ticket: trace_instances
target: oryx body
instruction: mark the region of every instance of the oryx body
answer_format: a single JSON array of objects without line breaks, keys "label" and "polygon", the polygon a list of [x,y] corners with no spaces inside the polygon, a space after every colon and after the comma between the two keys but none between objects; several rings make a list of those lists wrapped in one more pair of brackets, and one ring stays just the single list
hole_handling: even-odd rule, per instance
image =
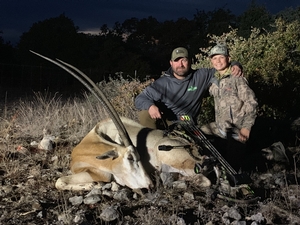
[{"label": "oryx body", "polygon": [[137,167],[131,157],[136,153],[128,151],[123,144],[118,131],[111,119],[104,120],[98,123],[83,139],[73,150],[71,156],[71,169],[73,175],[62,177],[56,182],[56,188],[61,189],[75,190],[90,189],[96,181],[109,182],[114,178],[119,184],[127,186],[131,188],[148,188],[151,182],[149,176],[153,171],[172,172],[180,173],[185,176],[197,176],[200,181],[199,185],[204,186],[209,186],[210,182],[207,178],[200,174],[196,175],[194,171],[195,163],[200,162],[195,159],[187,149],[176,147],[169,151],[160,151],[157,147],[161,145],[180,146],[185,146],[190,143],[183,138],[166,136],[164,130],[155,130],[144,127],[134,121],[127,118],[121,118],[132,142],[138,152],[137,157],[141,157]]}]

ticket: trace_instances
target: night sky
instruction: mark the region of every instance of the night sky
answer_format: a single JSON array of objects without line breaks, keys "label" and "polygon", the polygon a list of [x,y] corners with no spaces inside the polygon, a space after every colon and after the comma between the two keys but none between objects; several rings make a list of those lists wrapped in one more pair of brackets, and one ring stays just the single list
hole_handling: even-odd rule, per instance
[{"label": "night sky", "polygon": [[[171,20],[175,20],[181,17],[192,19],[197,10],[210,11],[220,8],[228,9],[235,14],[238,15],[245,11],[250,4],[251,0],[215,0],[211,1],[205,0],[0,0],[0,27],[1,35],[6,43],[9,41],[14,45],[18,41],[20,36],[29,30],[33,23],[47,19],[57,17],[62,14],[74,21],[75,26],[78,26],[80,31],[95,33],[99,33],[100,27],[104,24],[111,26],[116,22],[122,22],[126,19],[134,17],[141,19],[151,16],[160,21]],[[299,0],[256,0],[257,4],[265,6],[270,13],[274,14],[286,8],[300,6]]]}]

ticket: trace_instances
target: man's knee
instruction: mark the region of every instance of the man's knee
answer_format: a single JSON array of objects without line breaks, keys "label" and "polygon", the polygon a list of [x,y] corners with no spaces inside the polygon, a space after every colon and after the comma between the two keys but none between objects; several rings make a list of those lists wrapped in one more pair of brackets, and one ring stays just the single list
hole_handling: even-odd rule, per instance
[{"label": "man's knee", "polygon": [[149,128],[156,129],[156,120],[152,119],[150,116],[148,111],[147,110],[143,110],[138,112],[138,117],[140,124],[144,126]]},{"label": "man's knee", "polygon": [[140,124],[146,127],[153,129],[159,129],[163,130],[165,129],[172,124],[172,121],[161,119],[156,120],[151,118],[148,111],[147,110],[143,110],[138,112],[138,117]]}]

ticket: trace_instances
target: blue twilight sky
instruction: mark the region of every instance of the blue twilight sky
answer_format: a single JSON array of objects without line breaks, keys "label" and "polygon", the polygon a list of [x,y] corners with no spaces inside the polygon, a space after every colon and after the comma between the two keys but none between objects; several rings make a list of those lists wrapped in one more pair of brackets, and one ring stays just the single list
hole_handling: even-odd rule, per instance
[{"label": "blue twilight sky", "polygon": [[[151,16],[160,21],[171,20],[175,20],[181,17],[192,19],[197,10],[211,11],[220,8],[228,9],[235,14],[239,15],[247,9],[250,4],[251,0],[160,0],[0,0],[0,27],[1,35],[6,43],[9,41],[14,45],[18,41],[21,34],[29,30],[33,23],[58,16],[63,13],[69,18],[74,21],[75,26],[78,26],[80,31],[94,31],[98,34],[100,27],[104,24],[110,26],[117,22],[122,22],[126,19],[134,17],[141,19]],[[300,6],[300,0],[256,0],[257,4],[265,6],[269,12],[273,14],[290,7],[294,8]]]}]

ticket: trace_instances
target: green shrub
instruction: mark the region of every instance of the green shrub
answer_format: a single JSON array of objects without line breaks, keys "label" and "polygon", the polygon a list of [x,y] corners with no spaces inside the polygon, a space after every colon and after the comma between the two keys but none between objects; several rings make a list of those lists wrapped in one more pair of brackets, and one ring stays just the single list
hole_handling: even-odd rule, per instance
[{"label": "green shrub", "polygon": [[[237,35],[238,29],[232,29],[231,31],[220,36],[210,35],[212,47],[216,43],[226,44],[230,50],[232,60],[240,62],[244,68],[244,76],[248,79],[250,87],[255,91],[259,104],[259,114],[263,116],[270,116],[279,118],[286,117],[296,116],[300,105],[300,92],[299,88],[300,80],[300,21],[286,22],[280,18],[274,22],[272,32],[261,29],[253,28],[250,37],[246,39]],[[192,68],[197,68],[206,67],[210,65],[207,55],[210,48],[201,48],[200,53],[196,55],[197,61]]]}]

